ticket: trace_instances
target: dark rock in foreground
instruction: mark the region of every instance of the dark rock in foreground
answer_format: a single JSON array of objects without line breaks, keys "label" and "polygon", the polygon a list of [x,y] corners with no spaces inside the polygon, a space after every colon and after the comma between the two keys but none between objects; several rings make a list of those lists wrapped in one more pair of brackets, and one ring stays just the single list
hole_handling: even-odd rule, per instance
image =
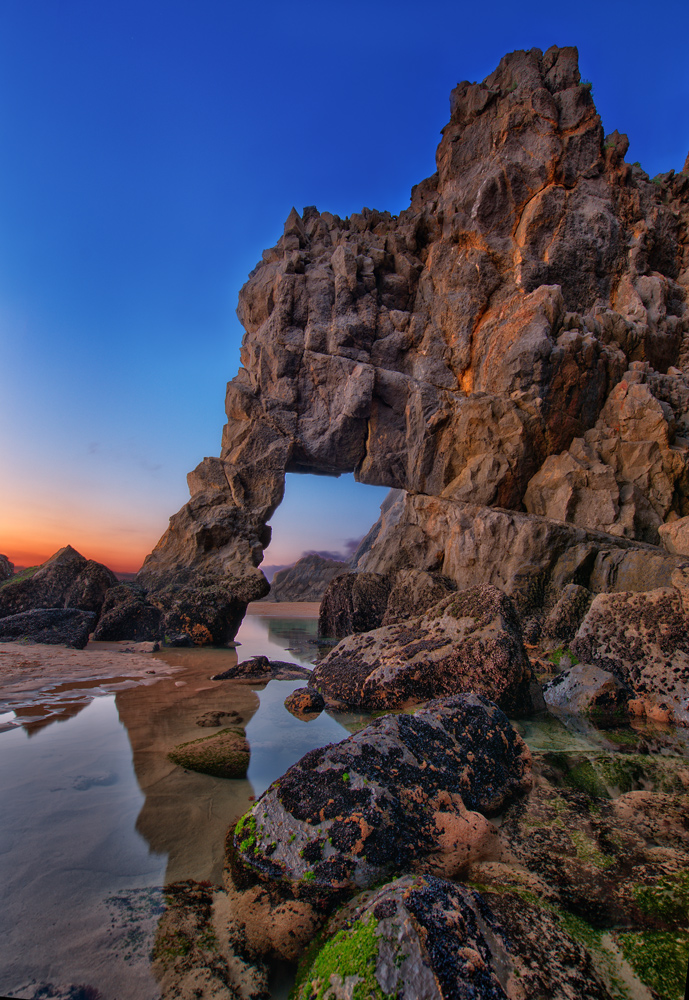
[{"label": "dark rock in foreground", "polygon": [[144,641],[154,641],[160,638],[160,630],[161,610],[148,602],[142,589],[130,584],[121,584],[111,588],[105,598],[94,638],[100,641],[119,641],[123,640]]},{"label": "dark rock in foreground", "polygon": [[531,757],[528,749],[499,708],[482,697],[470,694],[435,702],[413,715],[385,716],[340,743],[309,752],[272,785],[236,826],[234,837],[235,858],[245,870],[265,879],[287,882],[297,895],[305,890],[328,895],[365,888],[390,875],[414,867],[452,877],[480,858],[491,857],[496,848],[497,830],[489,819],[530,786]]},{"label": "dark rock in foreground", "polygon": [[0,582],[11,578],[14,573],[14,564],[4,555],[0,555]]},{"label": "dark rock in foreground", "polygon": [[306,678],[311,676],[312,671],[295,663],[284,661],[271,661],[267,657],[259,655],[229,668],[221,673],[212,676],[210,680],[233,680],[249,682],[266,682],[272,679],[287,680]]},{"label": "dark rock in foreground", "polygon": [[335,577],[347,571],[347,565],[343,562],[325,558],[314,552],[298,560],[294,565],[275,573],[271,586],[270,596],[274,601],[281,602],[295,601],[300,602],[313,602],[321,600],[330,581]]},{"label": "dark rock in foreground", "polygon": [[560,1000],[585,997],[589,1000],[610,1000],[610,994],[597,976],[585,949],[568,935],[554,914],[514,894],[486,897],[470,889],[436,877],[408,875],[354,899],[329,921],[318,951],[307,958],[298,975],[294,1000],[308,1000],[326,990],[328,996],[340,998],[352,996],[347,987],[354,982],[362,997],[397,997],[439,1000],[522,1000],[526,997],[545,997]]},{"label": "dark rock in foreground", "polygon": [[39,608],[74,608],[99,614],[107,591],[118,583],[114,574],[105,566],[92,560],[88,560],[70,546],[65,546],[29,575],[7,580],[0,589],[0,618]]},{"label": "dark rock in foreground", "polygon": [[218,733],[180,744],[168,753],[168,758],[174,763],[187,769],[221,778],[245,778],[248,769],[250,757],[250,749],[243,728],[225,728]]},{"label": "dark rock in foreground", "polygon": [[78,649],[83,649],[88,642],[89,634],[95,623],[96,617],[94,613],[71,609],[37,609],[5,617],[0,620],[0,641],[13,641],[24,639],[32,642],[57,645],[62,644]]},{"label": "dark rock in foreground", "polygon": [[518,618],[510,598],[494,587],[478,587],[448,596],[421,617],[344,639],[314,669],[310,685],[321,692],[327,700],[351,707],[372,710],[388,709],[460,692],[475,691],[494,701],[506,711],[527,714],[533,710],[530,665],[523,645]]}]

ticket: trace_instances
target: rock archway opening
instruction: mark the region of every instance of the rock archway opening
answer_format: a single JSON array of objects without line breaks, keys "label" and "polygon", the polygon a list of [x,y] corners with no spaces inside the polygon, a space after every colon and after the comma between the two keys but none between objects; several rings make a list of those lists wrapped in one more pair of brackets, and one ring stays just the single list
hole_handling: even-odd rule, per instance
[{"label": "rock archway opening", "polygon": [[[387,487],[370,486],[355,481],[352,473],[337,477],[295,473],[287,473],[284,498],[270,520],[272,535],[260,567],[273,588],[267,600],[319,600],[321,569],[328,573],[325,564],[342,563],[345,570],[361,542],[378,519],[381,505],[390,492]],[[281,573],[278,582],[285,577],[282,572],[307,557],[315,557],[306,565],[292,596],[280,595],[278,586],[274,584],[276,574]]]}]

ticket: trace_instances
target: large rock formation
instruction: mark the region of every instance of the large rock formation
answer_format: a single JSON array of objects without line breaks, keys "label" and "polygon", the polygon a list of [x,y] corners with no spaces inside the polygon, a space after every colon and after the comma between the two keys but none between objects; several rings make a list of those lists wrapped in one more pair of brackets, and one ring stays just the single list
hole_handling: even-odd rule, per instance
[{"label": "large rock formation", "polygon": [[451,877],[476,860],[494,857],[498,829],[488,820],[531,786],[531,755],[526,745],[497,706],[475,694],[435,701],[413,715],[387,715],[342,742],[311,751],[269,787],[234,831],[235,862],[246,877],[281,881],[286,892],[298,897],[304,888],[309,898],[313,889],[326,898],[377,884],[384,876],[414,867]]},{"label": "large rock formation", "polygon": [[67,544],[38,567],[9,578],[0,587],[0,618],[30,611],[34,609],[69,608],[100,614],[107,590],[118,583],[116,576],[105,565],[87,559]]},{"label": "large rock formation", "polygon": [[[398,526],[405,543],[400,552],[385,553],[400,568],[424,566],[466,583],[496,583],[511,592],[543,588],[550,572],[594,590],[619,589],[642,559],[650,561],[655,579],[666,578],[673,563],[639,543],[658,544],[660,527],[689,514],[689,316],[685,303],[689,274],[689,175],[669,173],[651,181],[640,167],[624,163],[628,140],[615,132],[605,138],[588,84],[581,82],[575,48],[510,53],[483,83],[460,83],[451,94],[451,117],[437,151],[437,172],[413,189],[410,207],[397,217],[367,208],[345,220],[312,207],[290,213],[277,247],[266,251],[241,292],[238,313],[246,329],[239,373],[228,385],[221,456],[204,460],[188,477],[192,500],[176,515],[140,573],[142,585],[158,591],[212,580],[240,603],[262,596],[268,587],[258,568],[270,534],[265,525],[282,498],[286,472],[354,473],[358,480],[409,492]],[[475,561],[458,560],[436,520],[437,511],[449,527],[463,521],[458,549],[475,548]],[[518,552],[499,546],[510,565],[501,570],[477,535],[515,538]],[[365,569],[381,559],[374,542]],[[555,537],[558,555],[551,559],[547,541]]]}]

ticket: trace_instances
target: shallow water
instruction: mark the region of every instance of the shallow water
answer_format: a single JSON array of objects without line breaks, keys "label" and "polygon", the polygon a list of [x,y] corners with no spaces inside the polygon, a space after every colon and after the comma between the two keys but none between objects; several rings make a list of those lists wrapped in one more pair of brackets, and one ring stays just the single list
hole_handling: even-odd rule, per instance
[{"label": "shallow water", "polygon": [[[100,991],[103,1000],[158,1000],[160,994],[149,968],[149,955],[163,903],[162,886],[187,878],[220,883],[226,830],[270,783],[310,749],[341,739],[367,722],[366,715],[321,715],[307,722],[294,719],[283,706],[284,698],[304,681],[272,681],[265,686],[210,681],[210,676],[258,653],[307,665],[316,658],[316,620],[248,616],[238,634],[238,649],[179,649],[163,651],[153,656],[180,669],[152,684],[103,695],[93,683],[94,699],[85,705],[83,681],[75,683],[75,698],[69,712],[41,716],[40,707],[0,716],[0,877],[4,889],[0,923],[0,994],[15,997],[69,997],[69,988],[86,984]],[[195,722],[208,710],[240,712],[252,751],[247,780],[229,781],[186,771],[170,763],[166,754],[176,744],[213,733]],[[588,753],[614,748],[608,735],[583,723],[546,715],[514,723],[534,751]],[[286,996],[287,978],[278,976],[273,997]]]},{"label": "shallow water", "polygon": [[[283,699],[304,681],[274,681],[262,686],[210,681],[209,676],[257,653],[306,665],[315,655],[316,620],[247,617],[240,631],[238,651],[217,649],[168,650],[154,655],[180,667],[178,672],[148,687],[139,686],[84,702],[75,697],[73,711],[48,725],[37,710],[0,716],[11,728],[0,733],[0,799],[3,808],[0,835],[0,877],[4,889],[0,925],[0,995],[30,998],[51,983],[54,989],[41,995],[65,996],[70,986],[91,985],[107,1000],[154,1000],[160,995],[149,970],[148,958],[162,904],[161,886],[185,878],[220,882],[224,836],[229,826],[273,780],[311,748],[346,737],[344,726],[325,714],[310,722],[299,722],[284,709]],[[184,771],[168,762],[166,752],[180,742],[210,734],[215,730],[197,727],[196,719],[210,709],[240,711],[246,724],[252,759],[246,781],[229,781]]]}]

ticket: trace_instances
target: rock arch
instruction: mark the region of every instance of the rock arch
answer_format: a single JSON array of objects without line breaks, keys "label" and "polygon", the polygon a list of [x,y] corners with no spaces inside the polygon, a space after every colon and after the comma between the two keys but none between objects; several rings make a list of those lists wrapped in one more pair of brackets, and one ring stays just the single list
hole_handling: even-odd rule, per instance
[{"label": "rock arch", "polygon": [[[491,576],[487,527],[478,543],[479,526],[493,523],[494,543],[524,550],[523,559],[502,574],[505,589],[554,569],[543,548],[558,537],[557,558],[569,558],[571,579],[603,551],[629,552],[643,542],[658,543],[658,525],[689,513],[689,315],[685,302],[689,273],[689,176],[671,174],[651,182],[641,169],[625,164],[626,136],[604,134],[589,89],[580,79],[575,48],[507,54],[483,84],[461,82],[451,94],[451,117],[437,151],[437,173],[413,188],[410,207],[398,217],[368,209],[345,220],[312,207],[290,213],[277,246],[267,251],[240,292],[238,314],[245,328],[240,372],[228,385],[221,455],[204,459],[188,478],[191,497],[145,562],[139,581],[159,594],[212,582],[241,604],[265,595],[269,586],[258,568],[270,534],[266,524],[282,498],[286,471],[353,472],[361,482],[401,489],[409,495],[402,521],[417,521],[417,546],[402,546],[386,559],[414,563],[441,505],[450,528],[432,541],[441,559],[460,578],[469,559],[473,576]],[[464,561],[446,550],[452,531],[463,539]],[[380,533],[375,565],[386,565]]]}]

